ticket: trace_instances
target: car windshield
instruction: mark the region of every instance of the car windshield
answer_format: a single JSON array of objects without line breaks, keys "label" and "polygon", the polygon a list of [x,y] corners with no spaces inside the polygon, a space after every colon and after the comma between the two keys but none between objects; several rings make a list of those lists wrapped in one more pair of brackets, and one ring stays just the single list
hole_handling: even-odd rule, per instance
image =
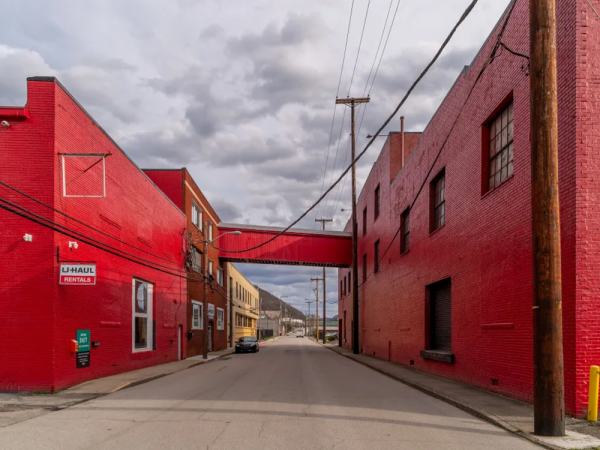
[{"label": "car windshield", "polygon": [[244,343],[255,342],[256,340],[256,338],[254,337],[242,337],[244,338],[240,338],[240,342],[246,342]]}]

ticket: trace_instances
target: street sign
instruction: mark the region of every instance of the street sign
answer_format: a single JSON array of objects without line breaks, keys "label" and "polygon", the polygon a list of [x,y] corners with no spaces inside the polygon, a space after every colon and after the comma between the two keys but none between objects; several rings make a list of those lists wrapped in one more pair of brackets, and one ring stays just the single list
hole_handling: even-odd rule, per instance
[{"label": "street sign", "polygon": [[71,264],[61,263],[59,269],[59,284],[64,285],[96,285],[96,264]]},{"label": "street sign", "polygon": [[209,321],[210,319],[214,320],[215,316],[215,308],[214,304],[210,304],[209,302],[208,307],[208,317]]},{"label": "street sign", "polygon": [[79,348],[79,352],[89,352],[90,350],[90,330],[77,330],[76,334],[76,338]]},{"label": "street sign", "polygon": [[76,368],[82,368],[89,367],[90,363],[90,351],[85,351],[87,352],[78,352],[76,355]]}]

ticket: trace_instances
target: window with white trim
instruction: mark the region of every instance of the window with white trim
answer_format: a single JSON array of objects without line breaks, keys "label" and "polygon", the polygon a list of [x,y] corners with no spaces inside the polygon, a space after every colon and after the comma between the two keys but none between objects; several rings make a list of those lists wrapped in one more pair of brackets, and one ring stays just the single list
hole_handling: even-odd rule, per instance
[{"label": "window with white trim", "polygon": [[240,314],[236,313],[236,327],[242,327],[242,316]]},{"label": "window with white trim", "polygon": [[217,281],[218,285],[223,286],[224,278],[223,274],[223,270],[221,267],[217,266]]},{"label": "window with white trim", "polygon": [[192,320],[191,329],[203,329],[203,303],[198,301],[192,300]]},{"label": "window with white trim", "polygon": [[209,275],[213,275],[213,261],[209,259],[208,264],[208,271]]},{"label": "window with white trim", "polygon": [[224,313],[224,309],[220,308],[217,307],[217,330],[224,330],[225,328],[225,324],[224,317],[225,317]]},{"label": "window with white trim", "polygon": [[132,343],[133,352],[137,351],[152,350],[153,317],[152,304],[153,284],[133,278],[132,306],[133,312],[133,319],[132,330],[133,334]]},{"label": "window with white trim", "polygon": [[198,228],[200,227],[199,223],[199,213],[200,209],[194,201],[192,201],[191,216],[191,220],[193,224],[194,225]]},{"label": "window with white trim", "polygon": [[194,247],[192,247],[192,270],[199,273],[201,272],[201,253]]},{"label": "window with white trim", "polygon": [[212,223],[209,223],[208,226],[208,240],[211,241],[213,240],[213,228]]}]

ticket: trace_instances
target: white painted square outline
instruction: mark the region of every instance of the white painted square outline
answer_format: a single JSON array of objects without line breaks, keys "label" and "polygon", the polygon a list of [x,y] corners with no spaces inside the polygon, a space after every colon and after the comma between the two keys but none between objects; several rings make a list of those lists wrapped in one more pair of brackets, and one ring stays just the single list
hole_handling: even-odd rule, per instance
[{"label": "white painted square outline", "polygon": [[193,322],[193,305],[192,308],[192,316],[191,329],[198,330],[203,330],[204,320],[204,313],[203,302],[192,300],[192,305],[196,304],[200,306],[200,308],[199,327],[194,327]]},{"label": "white painted square outline", "polygon": [[[85,154],[73,153],[71,154],[62,154],[62,167],[63,177],[62,175],[63,183],[63,197],[74,198],[106,198],[106,170],[105,166],[106,154]],[[103,183],[103,195],[66,195],[66,182],[65,159],[67,157],[102,157]]]}]

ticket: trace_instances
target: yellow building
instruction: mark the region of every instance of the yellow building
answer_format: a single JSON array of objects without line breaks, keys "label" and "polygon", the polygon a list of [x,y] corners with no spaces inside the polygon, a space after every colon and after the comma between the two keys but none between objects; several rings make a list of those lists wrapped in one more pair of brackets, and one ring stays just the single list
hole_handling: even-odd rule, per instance
[{"label": "yellow building", "polygon": [[227,271],[229,276],[232,311],[233,336],[234,342],[244,336],[256,336],[259,305],[259,294],[257,288],[249,281],[245,277],[232,263],[227,263]]}]

